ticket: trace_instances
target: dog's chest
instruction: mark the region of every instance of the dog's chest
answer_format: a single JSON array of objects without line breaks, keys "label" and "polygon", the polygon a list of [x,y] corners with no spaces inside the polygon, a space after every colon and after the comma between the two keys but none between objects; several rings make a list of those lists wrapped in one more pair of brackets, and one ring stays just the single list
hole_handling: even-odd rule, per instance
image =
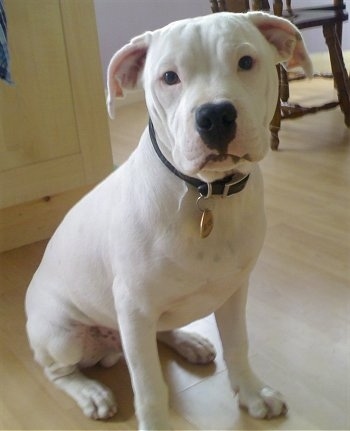
[{"label": "dog's chest", "polygon": [[252,253],[239,255],[229,240],[223,247],[209,250],[193,247],[192,254],[178,258],[176,266],[165,260],[164,265],[165,272],[158,274],[157,280],[161,281],[157,293],[163,297],[159,301],[162,311],[159,321],[159,330],[166,330],[181,326],[203,317],[217,310],[246,280],[256,260],[256,254]]},{"label": "dog's chest", "polygon": [[233,294],[246,280],[256,260],[262,245],[264,234],[264,217],[262,213],[251,215],[246,213],[244,218],[241,214],[234,213],[230,204],[223,206],[224,202],[219,202],[213,210],[215,225],[210,235],[204,239],[200,238],[199,231],[200,211],[189,212],[186,219],[180,218],[167,227],[167,235],[161,235],[153,262],[152,282],[151,295],[156,298],[158,303],[163,311],[160,321],[160,331],[183,325],[213,312]]},{"label": "dog's chest", "polygon": [[230,277],[219,279],[215,282],[211,280],[201,285],[196,285],[189,282],[181,286],[177,285],[177,296],[170,295],[163,304],[158,323],[158,331],[164,331],[169,330],[186,325],[194,321],[202,318],[214,312],[232,296],[244,283],[245,277],[238,275],[236,279]]},{"label": "dog's chest", "polygon": [[203,219],[203,211],[190,201],[185,205],[184,212],[163,227],[164,234],[159,235],[157,254],[174,263],[176,267],[183,268],[184,272],[190,272],[206,280],[211,279],[215,280],[229,273],[242,271],[257,257],[263,241],[265,230],[265,221],[263,208],[255,202],[254,206],[243,204],[238,196],[235,201],[218,198],[209,204],[213,227],[207,238],[201,238],[201,223]]}]

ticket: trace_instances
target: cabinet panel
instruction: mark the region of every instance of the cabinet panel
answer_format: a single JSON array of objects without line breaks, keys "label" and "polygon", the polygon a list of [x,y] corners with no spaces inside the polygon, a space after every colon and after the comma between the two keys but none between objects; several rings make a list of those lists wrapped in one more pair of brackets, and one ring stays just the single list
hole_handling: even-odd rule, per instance
[{"label": "cabinet panel", "polygon": [[79,143],[76,129],[69,73],[65,50],[65,44],[61,17],[59,0],[10,0],[5,3],[8,22],[8,33],[11,58],[11,66],[14,85],[10,87],[4,83],[0,83],[0,170],[3,171],[36,163],[79,152]]},{"label": "cabinet panel", "polygon": [[28,201],[28,196],[32,199],[55,195],[51,190],[68,190],[80,186],[85,183],[84,166],[80,155],[74,155],[61,158],[55,159],[40,163],[40,165],[35,164],[17,168],[16,170],[9,170],[4,172],[0,172],[0,182],[1,186],[0,203],[0,207],[6,207]]},{"label": "cabinet panel", "polygon": [[7,14],[10,51],[14,86],[0,82],[0,250],[5,250],[45,238],[52,234],[64,212],[91,187],[110,173],[113,168],[112,156],[99,52],[93,0],[5,0],[5,10]]}]

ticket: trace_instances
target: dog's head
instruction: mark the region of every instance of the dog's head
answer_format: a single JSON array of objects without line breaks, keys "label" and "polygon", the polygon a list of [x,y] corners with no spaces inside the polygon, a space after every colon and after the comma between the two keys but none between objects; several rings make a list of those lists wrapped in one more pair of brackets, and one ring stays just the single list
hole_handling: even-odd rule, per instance
[{"label": "dog's head", "polygon": [[159,145],[166,156],[180,171],[188,175],[195,175],[206,181],[212,181],[236,171],[248,174],[253,163],[262,159],[267,152],[269,139],[269,124],[275,111],[278,94],[278,80],[275,64],[287,61],[289,66],[302,66],[309,76],[312,72],[312,67],[300,33],[295,26],[286,20],[260,12],[253,12],[245,14],[221,13],[175,22],[161,29],[136,37],[113,56],[108,69],[108,110],[112,117],[114,110],[114,97],[122,97],[125,90],[134,89],[139,82],[143,83],[148,110],[155,127]]}]

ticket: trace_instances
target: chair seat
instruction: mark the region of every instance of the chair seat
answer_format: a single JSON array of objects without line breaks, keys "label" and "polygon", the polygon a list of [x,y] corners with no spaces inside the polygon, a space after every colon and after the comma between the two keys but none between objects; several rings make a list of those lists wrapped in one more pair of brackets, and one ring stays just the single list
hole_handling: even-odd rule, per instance
[{"label": "chair seat", "polygon": [[283,11],[282,16],[290,21],[300,29],[307,28],[322,26],[326,24],[330,24],[335,23],[340,21],[348,21],[348,15],[346,11],[340,10],[333,10],[319,9],[309,10],[297,9],[293,9],[291,14],[287,11]]}]

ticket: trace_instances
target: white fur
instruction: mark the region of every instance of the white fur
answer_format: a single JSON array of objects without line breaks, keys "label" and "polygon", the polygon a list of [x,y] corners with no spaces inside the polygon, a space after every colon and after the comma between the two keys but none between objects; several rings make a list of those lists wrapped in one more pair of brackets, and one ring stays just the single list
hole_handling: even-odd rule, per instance
[{"label": "white fur", "polygon": [[[245,323],[245,306],[249,276],[263,243],[265,228],[262,179],[257,162],[263,158],[268,148],[268,126],[275,109],[277,97],[276,62],[289,60],[310,70],[308,57],[297,29],[285,20],[260,13],[240,14],[223,13],[173,23],[162,29],[139,36],[115,54],[108,70],[109,110],[113,115],[114,96],[122,96],[125,91],[143,82],[147,104],[162,152],[178,170],[209,182],[235,172],[251,173],[245,190],[229,198],[212,198],[215,227],[207,239],[199,237],[200,212],[196,205],[199,192],[170,172],[154,153],[147,127],[137,148],[125,164],[119,168],[76,205],[67,215],[49,243],[41,263],[31,282],[26,298],[27,330],[36,360],[43,366],[48,377],[76,400],[86,415],[96,418],[108,418],[116,412],[116,405],[110,390],[84,376],[78,369],[99,362],[107,367],[115,364],[122,349],[130,371],[135,397],[136,412],[141,429],[169,429],[167,391],[163,380],[157,351],[156,336],[192,362],[204,363],[214,359],[214,347],[202,337],[175,329],[215,312],[232,387],[239,395],[239,402],[254,418],[274,417],[286,412],[285,404],[279,393],[268,388],[255,376],[248,363],[248,346]],[[194,126],[194,109],[201,104],[223,100],[232,102],[237,111],[237,134],[228,147],[228,153],[237,157],[206,163],[206,157],[219,153],[203,144]],[[176,71],[182,81],[169,87],[161,77],[168,70]],[[253,56],[255,66],[250,70],[240,70],[238,60],[245,55]],[[237,159],[248,154],[250,158]]]}]

